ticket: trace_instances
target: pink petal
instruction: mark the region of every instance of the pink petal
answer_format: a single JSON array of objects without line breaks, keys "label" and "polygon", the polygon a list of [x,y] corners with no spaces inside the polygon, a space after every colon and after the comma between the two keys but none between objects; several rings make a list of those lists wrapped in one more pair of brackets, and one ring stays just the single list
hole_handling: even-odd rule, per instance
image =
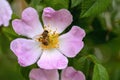
[{"label": "pink petal", "polygon": [[34,8],[30,7],[28,8],[26,8],[22,13],[22,20],[32,27],[36,28],[40,30],[43,30],[42,26],[40,22],[38,13],[37,12]]},{"label": "pink petal", "polygon": [[10,45],[10,47],[11,49],[18,58],[18,61],[21,66],[28,66],[33,64],[37,61],[40,56],[42,51],[41,50],[41,49],[38,44],[38,43],[33,40],[26,39],[20,38],[13,40]]},{"label": "pink petal", "polygon": [[45,70],[38,68],[40,69],[32,69],[30,72],[29,76],[30,80],[59,80],[59,75],[57,71],[58,70]]},{"label": "pink petal", "polygon": [[53,9],[49,7],[47,8],[45,8],[43,12],[42,19],[43,17],[43,22],[46,27],[50,27],[51,30],[56,31],[59,33],[60,33],[66,29],[64,28],[67,28],[71,23],[73,19],[72,20],[72,15],[71,14],[68,10],[64,9],[63,9],[56,11]]},{"label": "pink petal", "polygon": [[67,58],[58,51],[59,50],[53,49],[49,49],[51,50],[44,50],[42,55],[40,59],[37,64],[38,64],[39,67],[46,69],[62,69],[66,67],[67,67],[68,62]]},{"label": "pink petal", "polygon": [[85,31],[79,27],[75,26],[73,26],[71,30],[67,33],[60,36],[59,39],[59,49],[62,53],[68,57],[75,57],[83,47],[84,45],[83,41],[82,40],[85,35]]},{"label": "pink petal", "polygon": [[12,10],[9,4],[6,0],[0,0],[0,27],[1,25],[8,26],[9,25],[9,21],[11,18],[12,14]]},{"label": "pink petal", "polygon": [[22,35],[32,38],[36,36],[37,35],[41,34],[43,31],[42,25],[41,24],[39,20],[39,17],[36,10],[30,7],[28,8],[26,8],[22,13],[22,19],[20,20],[21,19],[16,19],[12,21],[13,28],[15,31],[17,33],[21,35]]},{"label": "pink petal", "polygon": [[85,76],[84,75],[81,71],[77,71],[72,67],[67,67],[67,68],[63,70],[61,76],[61,80],[85,80]]}]

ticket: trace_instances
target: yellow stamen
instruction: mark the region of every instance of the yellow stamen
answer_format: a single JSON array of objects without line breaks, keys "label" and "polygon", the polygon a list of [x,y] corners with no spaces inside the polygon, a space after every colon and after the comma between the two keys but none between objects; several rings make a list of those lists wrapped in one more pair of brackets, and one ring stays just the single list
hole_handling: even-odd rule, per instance
[{"label": "yellow stamen", "polygon": [[[49,30],[44,30],[44,32],[43,32],[38,40],[40,43],[41,41],[40,47],[42,47],[42,49],[49,49],[54,48],[58,48],[59,44],[59,39],[58,41],[59,34],[54,31],[55,32],[49,31],[51,30],[47,31]],[[48,31],[48,33],[45,32]]]}]

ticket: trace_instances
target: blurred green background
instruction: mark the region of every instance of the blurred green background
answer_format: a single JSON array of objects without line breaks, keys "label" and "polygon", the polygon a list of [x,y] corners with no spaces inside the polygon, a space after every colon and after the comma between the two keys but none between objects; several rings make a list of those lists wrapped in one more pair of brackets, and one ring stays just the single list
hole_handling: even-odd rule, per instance
[{"label": "blurred green background", "polygon": [[[48,6],[52,7],[57,10],[62,8],[66,8],[67,9],[72,13],[74,21],[73,22],[66,30],[65,32],[66,32],[70,29],[72,25],[77,25],[85,29],[86,33],[86,37],[84,38],[85,46],[81,52],[80,51],[80,55],[77,55],[76,58],[83,57],[89,55],[94,55],[99,62],[105,67],[109,75],[109,80],[120,80],[120,0],[8,0],[11,5],[14,12],[13,16],[11,21],[16,18],[20,18],[20,15],[23,9],[29,6],[31,6],[35,8],[38,12],[41,17],[43,8]],[[0,27],[0,80],[25,80],[25,77],[29,74],[22,69],[21,68],[17,62],[17,59],[15,55],[10,51],[9,46],[10,42],[14,39],[22,36],[18,36],[12,29],[11,23],[10,26],[6,28],[4,27]],[[87,74],[84,69],[80,69],[85,73],[87,80],[92,80],[92,73],[94,71],[89,70],[91,73]],[[75,63],[74,60],[76,59],[69,59],[70,63],[69,65],[73,65]],[[91,64],[87,64],[84,66],[91,66]],[[28,72],[29,70],[29,68],[25,68],[27,69]],[[23,74],[20,73],[22,72]]]}]

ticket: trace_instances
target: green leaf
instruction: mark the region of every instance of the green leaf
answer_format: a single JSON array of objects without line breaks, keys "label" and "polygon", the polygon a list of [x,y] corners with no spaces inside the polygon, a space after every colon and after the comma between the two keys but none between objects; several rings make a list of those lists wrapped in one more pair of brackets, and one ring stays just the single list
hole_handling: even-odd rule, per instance
[{"label": "green leaf", "polygon": [[82,57],[78,59],[74,58],[73,61],[73,62],[72,66],[77,70],[79,70],[83,72],[86,76],[86,78],[89,74],[90,67],[91,65],[91,61],[87,59],[87,56],[82,56]]},{"label": "green leaf", "polygon": [[72,8],[80,4],[83,0],[72,0],[72,5],[71,6]]},{"label": "green leaf", "polygon": [[27,80],[29,80],[29,75],[30,71],[34,68],[37,68],[37,65],[35,64],[32,65],[27,67],[19,67],[20,69],[20,71],[23,77]]},{"label": "green leaf", "polygon": [[39,4],[41,0],[31,0],[30,6],[34,7],[34,8]]},{"label": "green leaf", "polygon": [[10,41],[9,40],[7,37],[5,37],[7,36],[2,33],[0,33],[0,52],[4,54],[9,53],[9,49],[10,51],[9,46]]},{"label": "green leaf", "polygon": [[44,4],[47,6],[51,7],[55,9],[59,9],[64,8],[68,9],[68,5],[69,1],[67,0],[44,0],[40,2]]},{"label": "green leaf", "polygon": [[111,1],[112,0],[84,0],[82,4],[82,8],[81,17],[87,17],[96,15],[104,11],[109,5]]},{"label": "green leaf", "polygon": [[1,27],[0,30],[0,53],[6,54],[11,52],[10,48],[10,44],[12,40],[18,37],[18,35],[16,34],[11,26],[11,25],[7,27]]},{"label": "green leaf", "polygon": [[[84,56],[78,59],[75,58],[73,64],[73,66],[77,69],[81,69],[85,68],[85,66],[87,62],[87,58],[88,57]],[[79,62],[79,66],[78,64]]]},{"label": "green leaf", "polygon": [[95,64],[93,73],[93,77],[92,80],[109,80],[109,77],[107,72],[105,68],[100,64]]},{"label": "green leaf", "polygon": [[95,56],[93,55],[88,55],[87,58],[91,60],[91,61],[95,63],[99,63],[99,62]]},{"label": "green leaf", "polygon": [[3,33],[10,41],[18,37],[18,36],[15,32],[11,26],[7,27],[3,27],[2,29]]},{"label": "green leaf", "polygon": [[20,67],[20,70],[23,77],[27,80],[29,80],[29,73],[31,69],[28,67]]},{"label": "green leaf", "polygon": [[25,80],[20,73],[18,68],[17,65],[18,65],[15,57],[17,57],[15,55],[10,53],[11,54],[0,54],[0,80]]}]

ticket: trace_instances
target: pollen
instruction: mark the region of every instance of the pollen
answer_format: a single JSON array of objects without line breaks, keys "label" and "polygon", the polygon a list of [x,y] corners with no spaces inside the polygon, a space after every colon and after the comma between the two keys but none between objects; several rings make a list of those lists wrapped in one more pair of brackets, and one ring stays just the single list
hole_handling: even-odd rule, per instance
[{"label": "pollen", "polygon": [[40,39],[39,37],[39,42],[41,42],[40,47],[42,47],[42,49],[46,49],[57,48],[59,47],[59,39],[58,41],[59,34],[55,32],[57,31],[51,32],[53,31],[44,30],[43,34],[42,32]]}]

